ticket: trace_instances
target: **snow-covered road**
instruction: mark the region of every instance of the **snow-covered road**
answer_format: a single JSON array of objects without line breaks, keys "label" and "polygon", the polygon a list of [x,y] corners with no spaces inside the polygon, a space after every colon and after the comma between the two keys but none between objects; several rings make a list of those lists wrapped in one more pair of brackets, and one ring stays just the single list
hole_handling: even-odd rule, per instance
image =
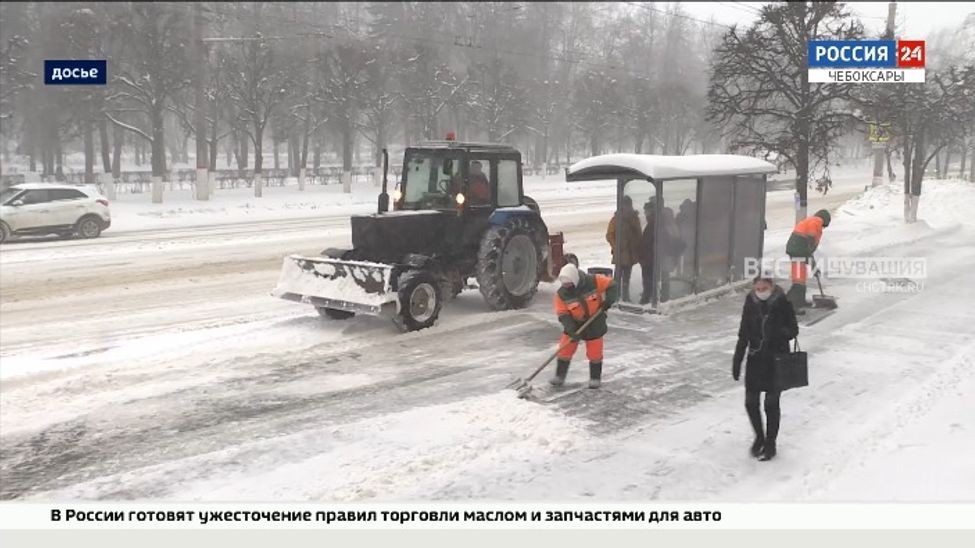
[{"label": "snow-covered road", "polygon": [[[230,500],[331,500],[447,498],[686,498],[795,499],[846,496],[845,484],[828,482],[840,462],[851,471],[902,436],[911,415],[895,409],[932,406],[970,371],[974,318],[953,296],[960,286],[975,290],[975,255],[965,244],[969,229],[955,226],[902,239],[899,247],[875,245],[873,252],[925,256],[939,268],[919,295],[869,295],[836,283],[830,290],[843,298],[844,310],[802,336],[815,358],[816,387],[786,395],[781,459],[763,470],[743,456],[747,425],[727,369],[740,303],[730,298],[665,318],[614,314],[605,391],[579,393],[545,407],[518,400],[501,388],[550,353],[555,330],[549,309],[552,287],[543,287],[534,307],[520,313],[486,313],[479,294],[469,291],[447,307],[437,328],[399,336],[386,321],[367,317],[336,324],[319,319],[312,309],[268,297],[284,254],[311,253],[348,242],[348,211],[314,217],[115,233],[95,241],[17,243],[0,250],[0,361],[0,498],[136,498]],[[569,249],[594,262],[607,261],[603,232],[612,208],[612,186],[577,196],[538,197],[550,227],[565,231]],[[792,220],[792,194],[786,191],[769,193],[769,240],[782,238]],[[863,189],[865,177],[852,176],[825,198],[811,197],[811,208],[834,207]],[[897,326],[927,316],[926,331],[901,332]],[[975,425],[961,420],[952,432],[975,432]],[[870,241],[852,229],[848,242]]]}]

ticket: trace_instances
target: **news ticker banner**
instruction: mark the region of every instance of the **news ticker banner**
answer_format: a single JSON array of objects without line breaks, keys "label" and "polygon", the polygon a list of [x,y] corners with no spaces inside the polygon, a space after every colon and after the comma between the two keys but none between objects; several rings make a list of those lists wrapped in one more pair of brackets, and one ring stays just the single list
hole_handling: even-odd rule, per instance
[{"label": "news ticker banner", "polygon": [[808,42],[808,80],[812,83],[925,83],[925,42],[920,40],[820,40]]},{"label": "news ticker banner", "polygon": [[837,504],[827,503],[643,503],[567,504],[486,502],[482,503],[321,504],[299,503],[187,503],[0,503],[0,530],[95,530],[306,529],[333,530],[416,529],[456,530],[461,529],[609,529],[632,530],[670,529],[852,529],[955,530],[975,529],[975,503],[894,504],[890,503]]}]

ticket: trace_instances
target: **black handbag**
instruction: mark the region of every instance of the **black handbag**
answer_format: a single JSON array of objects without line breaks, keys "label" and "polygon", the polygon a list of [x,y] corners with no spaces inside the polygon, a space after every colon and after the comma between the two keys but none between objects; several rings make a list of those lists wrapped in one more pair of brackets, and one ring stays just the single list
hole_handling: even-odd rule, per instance
[{"label": "black handbag", "polygon": [[808,374],[807,353],[799,349],[798,339],[795,339],[792,351],[787,353],[779,353],[774,355],[774,379],[776,388],[783,391],[793,388],[808,386]]}]

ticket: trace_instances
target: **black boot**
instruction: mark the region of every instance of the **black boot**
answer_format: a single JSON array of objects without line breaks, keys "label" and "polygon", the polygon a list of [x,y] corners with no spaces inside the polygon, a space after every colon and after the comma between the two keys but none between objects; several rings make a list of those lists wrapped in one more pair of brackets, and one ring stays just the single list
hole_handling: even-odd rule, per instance
[{"label": "black boot", "polygon": [[761,437],[756,436],[756,437],[750,449],[751,456],[758,458],[762,455],[765,443],[765,438]]},{"label": "black boot", "polygon": [[801,315],[805,314],[805,309],[808,305],[806,301],[806,285],[799,283],[793,283],[790,287],[786,295],[787,299],[792,305],[797,315]]},{"label": "black boot", "polygon": [[760,457],[766,438],[763,427],[759,402],[760,392],[754,391],[746,391],[745,408],[755,436],[755,440],[752,445],[750,450],[752,457]]},{"label": "black boot", "polygon": [[590,362],[589,366],[590,368],[590,378],[588,387],[591,389],[599,388],[601,384],[601,380],[602,362],[600,361],[598,362]]},{"label": "black boot", "polygon": [[766,461],[773,459],[776,455],[777,451],[776,444],[781,418],[780,397],[780,392],[771,392],[766,394],[765,403],[765,409],[767,421],[767,433],[761,456],[760,455],[759,460]]},{"label": "black boot", "polygon": [[567,360],[557,359],[556,373],[555,376],[550,379],[550,384],[554,386],[560,386],[564,384],[570,363],[571,362]]}]

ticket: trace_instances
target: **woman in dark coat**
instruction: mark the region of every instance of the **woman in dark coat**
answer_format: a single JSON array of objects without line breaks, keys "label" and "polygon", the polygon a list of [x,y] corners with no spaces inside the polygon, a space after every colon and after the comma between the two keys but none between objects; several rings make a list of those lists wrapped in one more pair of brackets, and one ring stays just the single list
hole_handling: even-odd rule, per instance
[{"label": "woman in dark coat", "polygon": [[[755,433],[755,438],[750,453],[764,462],[776,456],[776,443],[780,420],[780,391],[776,388],[774,376],[774,354],[790,352],[789,341],[798,336],[798,327],[793,306],[785,296],[785,292],[770,278],[759,277],[754,280],[753,288],[746,297],[742,312],[737,345],[734,355],[732,372],[734,380],[739,380],[742,362],[747,353],[745,377],[745,405],[748,416]],[[768,430],[764,433],[759,407],[760,392],[765,392],[765,408]]]}]

